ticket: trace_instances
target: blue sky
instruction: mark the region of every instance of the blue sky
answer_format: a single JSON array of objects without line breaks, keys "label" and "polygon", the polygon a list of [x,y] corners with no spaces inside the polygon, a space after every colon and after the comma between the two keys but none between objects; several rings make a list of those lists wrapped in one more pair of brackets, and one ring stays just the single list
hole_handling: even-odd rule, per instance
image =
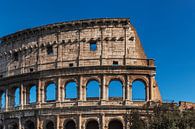
[{"label": "blue sky", "polygon": [[173,100],[177,101],[181,100],[186,101],[191,101],[195,102],[195,60],[194,56],[195,48],[195,0],[120,0],[56,0],[4,0],[0,0],[0,37],[24,29],[57,22],[81,19],[89,18],[112,17],[128,17],[136,29],[137,31],[148,58],[156,58],[157,73],[156,77],[164,100]]}]

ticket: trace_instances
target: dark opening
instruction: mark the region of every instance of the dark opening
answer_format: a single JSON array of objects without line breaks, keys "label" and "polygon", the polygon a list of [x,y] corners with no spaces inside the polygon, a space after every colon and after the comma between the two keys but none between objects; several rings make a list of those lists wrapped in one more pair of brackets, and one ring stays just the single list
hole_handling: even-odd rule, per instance
[{"label": "dark opening", "polygon": [[90,51],[96,51],[97,49],[97,43],[95,42],[91,42],[90,45]]},{"label": "dark opening", "polygon": [[0,75],[0,78],[3,78],[3,75]]},{"label": "dark opening", "polygon": [[70,62],[69,67],[73,67],[73,63],[71,63]]},{"label": "dark opening", "polygon": [[8,124],[8,129],[19,129],[18,124],[16,123],[11,123],[13,124]]},{"label": "dark opening", "polygon": [[120,121],[116,120],[114,120],[109,123],[109,128],[107,129],[123,129],[123,125]]},{"label": "dark opening", "polygon": [[92,121],[87,122],[86,129],[99,129],[99,125],[97,121],[96,120],[92,120]]},{"label": "dark opening", "polygon": [[53,53],[53,47],[51,46],[47,46],[47,53],[48,55],[52,55]]},{"label": "dark opening", "polygon": [[13,57],[14,61],[18,61],[18,55],[19,57],[18,52],[14,52],[13,55]]},{"label": "dark opening", "polygon": [[54,129],[54,123],[51,121],[46,124],[46,129]]},{"label": "dark opening", "polygon": [[34,69],[32,68],[30,68],[30,72],[33,72]]},{"label": "dark opening", "polygon": [[25,124],[25,129],[35,129],[35,126],[33,122],[31,121],[27,121]]},{"label": "dark opening", "polygon": [[118,61],[113,61],[113,66],[118,66]]},{"label": "dark opening", "polygon": [[134,41],[134,37],[130,37],[129,41],[130,39],[130,41]]},{"label": "dark opening", "polygon": [[65,126],[64,125],[64,129],[76,129],[76,125],[74,121],[72,120],[68,122],[67,122]]}]

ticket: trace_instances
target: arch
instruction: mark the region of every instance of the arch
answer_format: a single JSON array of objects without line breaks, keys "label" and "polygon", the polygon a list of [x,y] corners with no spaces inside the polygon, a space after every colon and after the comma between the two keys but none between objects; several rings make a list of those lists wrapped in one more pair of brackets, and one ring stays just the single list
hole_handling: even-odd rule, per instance
[{"label": "arch", "polygon": [[53,82],[51,82],[49,83],[48,84],[46,87],[45,92],[45,101],[55,101],[56,99],[56,84]]},{"label": "arch", "polygon": [[132,86],[132,100],[135,101],[146,101],[146,85],[145,81],[144,81],[140,79],[137,79],[133,81]]},{"label": "arch", "polygon": [[54,129],[54,123],[52,121],[48,121],[45,126],[45,129]]},{"label": "arch", "polygon": [[109,122],[108,129],[123,129],[123,125],[122,122],[116,119],[112,120]]},{"label": "arch", "polygon": [[123,85],[121,80],[117,79],[114,79],[110,81],[108,86],[109,90],[108,89],[109,94],[108,92],[109,95],[109,98],[122,98],[123,96]]},{"label": "arch", "polygon": [[76,82],[74,81],[70,81],[66,83],[65,86],[65,99],[76,99],[78,95],[77,91],[79,91],[77,89],[78,87]]},{"label": "arch", "polygon": [[6,98],[5,99],[6,95],[4,90],[1,94],[1,98],[0,96],[1,100],[0,101],[1,105],[1,109],[5,108]]},{"label": "arch", "polygon": [[86,125],[86,129],[99,129],[99,123],[95,120],[91,120],[87,122]]},{"label": "arch", "polygon": [[32,85],[29,90],[29,103],[35,103],[37,100],[37,86],[36,85]]},{"label": "arch", "polygon": [[33,121],[29,120],[25,122],[24,129],[35,129],[35,125]]},{"label": "arch", "polygon": [[8,124],[8,129],[19,129],[19,127],[17,123],[16,122],[12,122]]},{"label": "arch", "polygon": [[90,98],[92,99],[93,98],[99,99],[100,95],[100,89],[99,82],[98,81],[93,79],[94,80],[90,80],[87,82],[86,89],[86,95],[87,99],[91,99]]},{"label": "arch", "polygon": [[64,129],[76,129],[76,122],[75,124],[74,120],[70,120],[65,123],[67,124],[64,124]]},{"label": "arch", "polygon": [[20,88],[19,87],[15,89],[14,96],[14,107],[16,107],[20,105]]}]

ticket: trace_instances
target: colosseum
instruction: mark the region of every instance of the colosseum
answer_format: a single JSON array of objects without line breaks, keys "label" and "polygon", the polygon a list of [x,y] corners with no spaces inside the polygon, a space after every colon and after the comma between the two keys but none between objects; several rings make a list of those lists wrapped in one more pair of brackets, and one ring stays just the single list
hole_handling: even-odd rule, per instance
[{"label": "colosseum", "polygon": [[[156,68],[154,63],[154,59],[147,58],[135,29],[131,24],[129,18],[101,18],[57,23],[24,30],[0,38],[0,101],[1,106],[0,119],[0,129],[129,129],[131,121],[127,117],[131,115],[131,110],[137,108],[142,107],[147,104],[153,102],[161,101],[161,97],[157,83],[155,79],[156,72]],[[140,100],[133,97],[135,87],[133,82],[140,82],[144,84],[144,99]]]}]

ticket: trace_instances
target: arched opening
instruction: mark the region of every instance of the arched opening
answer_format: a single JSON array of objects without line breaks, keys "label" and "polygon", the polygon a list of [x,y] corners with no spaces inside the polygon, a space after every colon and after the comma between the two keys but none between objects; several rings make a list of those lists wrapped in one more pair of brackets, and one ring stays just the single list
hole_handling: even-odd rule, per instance
[{"label": "arched opening", "polygon": [[34,122],[33,122],[29,120],[29,121],[26,122],[24,128],[25,129],[35,129],[35,125]]},{"label": "arched opening", "polygon": [[77,87],[78,87],[76,82],[75,81],[72,81],[68,82],[65,86],[65,99],[76,99],[77,97]]},{"label": "arched opening", "polygon": [[76,125],[74,121],[72,120],[68,121],[64,126],[64,129],[76,129]]},{"label": "arched opening", "polygon": [[121,99],[123,96],[123,85],[121,81],[117,79],[113,80],[111,80],[108,87],[109,87],[109,97],[110,99],[115,98]]},{"label": "arched opening", "polygon": [[5,97],[5,93],[4,90],[1,94],[1,101],[0,99],[1,103],[0,101],[1,105],[1,109],[4,109],[5,107],[6,100]]},{"label": "arched opening", "polygon": [[54,123],[52,121],[48,121],[45,127],[47,128],[45,129],[54,129]]},{"label": "arched opening", "polygon": [[86,95],[87,99],[99,99],[100,95],[100,89],[99,82],[95,80],[92,80],[88,81],[86,88]]},{"label": "arched opening", "polygon": [[95,120],[90,120],[92,121],[88,121],[86,125],[86,129],[99,129],[99,125],[97,121]]},{"label": "arched opening", "polygon": [[29,93],[30,91],[29,96],[29,103],[36,103],[37,99],[37,87],[38,86],[34,85],[33,86],[32,85],[30,89]]},{"label": "arched opening", "polygon": [[14,94],[14,107],[16,107],[20,105],[20,88],[16,88]]},{"label": "arched opening", "polygon": [[132,85],[132,100],[135,101],[146,101],[146,86],[144,82],[140,80],[137,80],[133,82]]},{"label": "arched opening", "polygon": [[13,123],[9,123],[8,125],[8,129],[19,129],[18,124],[14,122]]},{"label": "arched opening", "polygon": [[0,129],[3,129],[3,125],[0,125]]},{"label": "arched opening", "polygon": [[121,121],[117,120],[113,120],[109,122],[109,128],[107,129],[123,129],[123,125]]},{"label": "arched opening", "polygon": [[47,102],[51,101],[55,101],[56,99],[56,84],[52,82],[53,83],[49,83],[46,87],[46,90],[45,99]]}]

